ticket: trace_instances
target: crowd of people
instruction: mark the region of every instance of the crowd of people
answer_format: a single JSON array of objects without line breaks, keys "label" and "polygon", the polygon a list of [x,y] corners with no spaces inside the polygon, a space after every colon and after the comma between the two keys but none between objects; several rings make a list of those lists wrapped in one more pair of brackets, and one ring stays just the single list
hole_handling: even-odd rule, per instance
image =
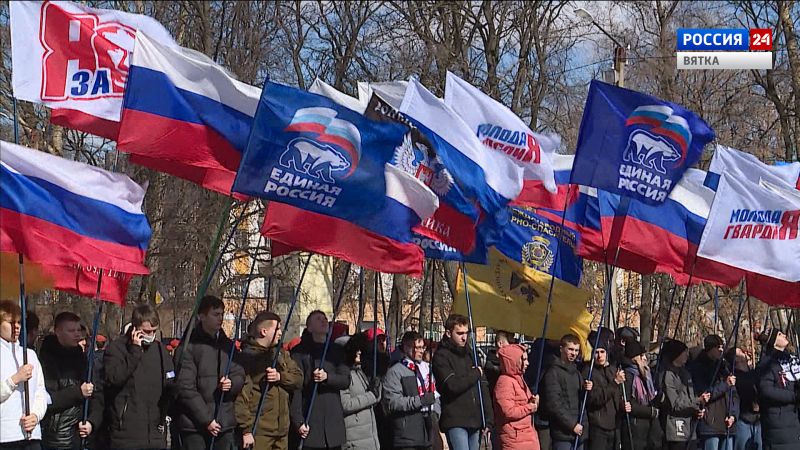
[{"label": "crowd of people", "polygon": [[[405,331],[393,350],[385,333],[375,327],[353,335],[332,336],[327,316],[319,310],[308,315],[301,338],[289,348],[283,346],[281,317],[267,310],[256,315],[239,347],[221,330],[226,307],[218,297],[205,296],[199,304],[197,322],[187,343],[165,345],[156,338],[160,323],[156,310],[147,304],[135,307],[125,333],[111,340],[99,339],[92,350],[80,317],[69,311],[56,315],[52,333],[45,336],[37,350],[20,346],[21,310],[15,302],[0,302],[0,449],[231,449],[284,450],[290,448],[364,450],[478,450],[482,447],[506,450],[795,450],[800,449],[800,382],[800,360],[786,351],[790,340],[776,328],[759,334],[762,352],[755,368],[742,348],[729,348],[720,336],[708,335],[696,350],[675,339],[662,342],[658,359],[652,361],[634,329],[601,330],[589,338],[595,348],[586,350],[575,335],[564,335],[555,347],[548,342],[516,343],[513,334],[497,331],[494,348],[476,363],[467,318],[454,313],[446,319],[442,341],[429,343],[417,331]],[[593,354],[593,361],[584,361],[583,354]]]}]

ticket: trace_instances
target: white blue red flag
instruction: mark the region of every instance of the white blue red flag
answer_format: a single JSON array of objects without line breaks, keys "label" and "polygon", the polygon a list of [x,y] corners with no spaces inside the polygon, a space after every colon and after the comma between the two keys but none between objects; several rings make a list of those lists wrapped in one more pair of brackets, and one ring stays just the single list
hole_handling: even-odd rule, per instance
[{"label": "white blue red flag", "polygon": [[[55,274],[57,287],[76,283],[75,276],[86,276],[86,270],[97,272],[98,268],[105,270],[102,295],[105,300],[124,301],[124,294],[112,287],[116,284],[129,282],[131,274],[147,274],[148,270],[144,264],[145,254],[152,231],[141,208],[145,190],[126,176],[9,143],[0,140],[0,252],[21,253],[26,260],[58,268],[59,272]],[[96,285],[82,285],[86,291],[78,293],[94,296]]]},{"label": "white blue red flag", "polygon": [[757,184],[723,173],[720,179],[707,224],[704,231],[698,252],[700,256],[752,272],[790,282],[800,282],[800,191],[788,186],[773,184],[763,180]]},{"label": "white blue red flag", "polygon": [[113,10],[92,8],[83,4],[64,1],[12,1],[10,5],[12,53],[12,82],[15,98],[43,104],[53,109],[51,119],[53,123],[111,139],[117,138],[124,94],[137,30],[141,30],[165,46],[177,46],[169,32],[159,23],[151,17]]},{"label": "white blue red flag", "polygon": [[378,213],[383,209],[386,198],[385,164],[392,159],[395,148],[401,144],[407,128],[399,124],[374,121],[326,97],[268,81],[264,86],[248,142],[233,187],[234,191],[288,204],[302,209],[351,221]]},{"label": "white blue red flag", "polygon": [[590,86],[579,133],[574,166],[571,181],[577,184],[596,187],[611,193],[624,195],[652,205],[662,204],[688,168],[698,161],[706,144],[714,139],[715,133],[699,116],[681,106],[641,93],[593,80]]},{"label": "white blue red flag", "polygon": [[258,88],[235,80],[223,68],[197,52],[162,44],[150,36],[137,32],[137,50],[133,56],[118,141],[118,149],[130,153],[132,162],[194,182],[206,188],[229,195],[250,132],[260,93]]},{"label": "white blue red flag", "polygon": [[450,107],[467,123],[484,146],[491,152],[498,152],[523,168],[525,184],[538,182],[543,184],[548,191],[555,193],[556,187],[552,157],[561,142],[559,135],[535,133],[514,113],[507,107],[484,93],[474,86],[448,71],[447,75],[444,101]]},{"label": "white blue red flag", "polygon": [[759,183],[762,179],[768,182],[787,185],[800,190],[800,162],[788,163],[772,166],[761,162],[756,156],[727,146],[717,145],[709,167],[708,175],[704,183],[715,191],[719,183],[720,175],[724,173],[741,180],[746,180],[751,183]]}]

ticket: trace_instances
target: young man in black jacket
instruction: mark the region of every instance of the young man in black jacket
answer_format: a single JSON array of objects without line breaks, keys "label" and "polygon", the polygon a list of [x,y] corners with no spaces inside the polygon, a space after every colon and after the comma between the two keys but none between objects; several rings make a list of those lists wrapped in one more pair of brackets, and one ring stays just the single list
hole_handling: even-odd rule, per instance
[{"label": "young man in black jacket", "polygon": [[710,393],[710,397],[705,406],[705,416],[698,421],[697,432],[700,447],[709,448],[732,448],[735,434],[734,424],[739,414],[739,397],[735,387],[736,379],[727,363],[722,359],[724,348],[723,339],[717,335],[709,335],[704,338],[703,345],[703,350],[697,358],[688,365],[688,369],[691,375],[696,392]]},{"label": "young man in black jacket", "polygon": [[82,419],[84,400],[92,396],[95,385],[86,382],[87,358],[78,343],[82,336],[80,318],[72,312],[62,312],[57,315],[54,322],[54,333],[44,338],[39,354],[47,390],[53,402],[48,407],[47,412],[41,423],[42,437],[42,447],[48,449],[81,449],[81,441],[78,426]]},{"label": "young man in black jacket", "polygon": [[593,386],[592,381],[584,380],[575,363],[580,352],[580,342],[577,336],[568,333],[560,339],[560,359],[549,368],[542,381],[543,404],[548,416],[553,450],[567,450],[572,448],[576,437],[579,437],[579,446],[572,450],[582,450],[588,422],[584,413],[583,420],[579,422],[580,409],[584,390],[591,391]]},{"label": "young man in black jacket", "polygon": [[[320,368],[321,359],[329,325],[326,315],[321,311],[317,310],[310,313],[306,321],[307,332],[303,334],[300,344],[292,349],[291,355],[303,373],[303,390],[293,393],[290,410],[291,421],[296,431],[295,437],[305,438],[304,449],[332,449],[341,447],[346,443],[345,424],[340,391],[350,387],[350,371],[345,362],[342,346],[331,344],[324,362]],[[315,383],[318,387],[312,413],[307,424],[305,420]]]},{"label": "young man in black jacket", "polygon": [[232,341],[227,337],[222,329],[225,305],[220,298],[213,296],[205,296],[200,302],[198,309],[198,323],[183,351],[181,368],[177,381],[178,386],[177,423],[181,448],[187,450],[209,448],[212,437],[215,437],[215,450],[229,450],[235,448],[234,430],[236,426],[234,403],[244,384],[244,371],[237,358],[233,359],[229,376],[224,375],[232,348]]},{"label": "young man in black jacket", "polygon": [[[432,367],[434,376],[437,381],[437,389],[441,395],[441,407],[442,411],[439,423],[440,427],[447,437],[448,445],[451,450],[478,450],[480,443],[480,433],[487,433],[493,427],[493,408],[487,382],[481,367],[475,367],[472,350],[467,341],[470,330],[467,317],[457,314],[450,314],[445,323],[445,335],[432,359]],[[482,424],[481,407],[484,415]],[[478,402],[482,398],[484,404]]]},{"label": "young man in black jacket", "polygon": [[[619,445],[617,433],[621,416],[627,407],[630,413],[630,404],[622,404],[622,391],[620,386],[625,380],[625,373],[617,367],[612,366],[609,361],[608,342],[600,341],[594,353],[595,363],[592,376],[593,388],[588,396],[587,407],[589,429],[588,450],[597,450],[617,449]],[[583,371],[584,378],[588,378],[589,366],[587,365]]]},{"label": "young man in black jacket", "polygon": [[161,449],[166,447],[166,410],[175,390],[175,374],[172,360],[168,352],[156,338],[159,325],[158,314],[151,305],[140,305],[133,310],[130,327],[127,333],[113,341],[106,350],[104,358],[105,402],[110,433],[111,449]]}]

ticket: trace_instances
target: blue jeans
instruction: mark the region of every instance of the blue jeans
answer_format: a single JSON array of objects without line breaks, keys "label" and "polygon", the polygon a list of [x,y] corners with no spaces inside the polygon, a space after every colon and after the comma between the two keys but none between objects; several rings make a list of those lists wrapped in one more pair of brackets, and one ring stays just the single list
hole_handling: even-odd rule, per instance
[{"label": "blue jeans", "polygon": [[448,444],[449,450],[480,450],[480,436],[481,434],[479,429],[463,428],[450,428],[445,432]]},{"label": "blue jeans", "polygon": [[737,421],[735,425],[736,430],[735,439],[735,450],[762,450],[761,426],[759,422],[751,424],[741,421]]},{"label": "blue jeans", "polygon": [[728,437],[722,436],[700,437],[700,446],[698,446],[704,450],[733,450],[733,443],[734,439],[733,435]]}]

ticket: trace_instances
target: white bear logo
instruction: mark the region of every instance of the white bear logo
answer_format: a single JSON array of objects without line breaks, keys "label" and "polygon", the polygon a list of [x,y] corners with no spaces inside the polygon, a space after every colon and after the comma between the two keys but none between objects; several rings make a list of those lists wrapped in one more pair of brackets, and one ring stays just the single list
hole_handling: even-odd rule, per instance
[{"label": "white bear logo", "polygon": [[279,164],[288,169],[292,169],[328,183],[334,183],[333,172],[346,171],[351,165],[344,155],[334,148],[303,137],[291,140],[279,160]]}]

